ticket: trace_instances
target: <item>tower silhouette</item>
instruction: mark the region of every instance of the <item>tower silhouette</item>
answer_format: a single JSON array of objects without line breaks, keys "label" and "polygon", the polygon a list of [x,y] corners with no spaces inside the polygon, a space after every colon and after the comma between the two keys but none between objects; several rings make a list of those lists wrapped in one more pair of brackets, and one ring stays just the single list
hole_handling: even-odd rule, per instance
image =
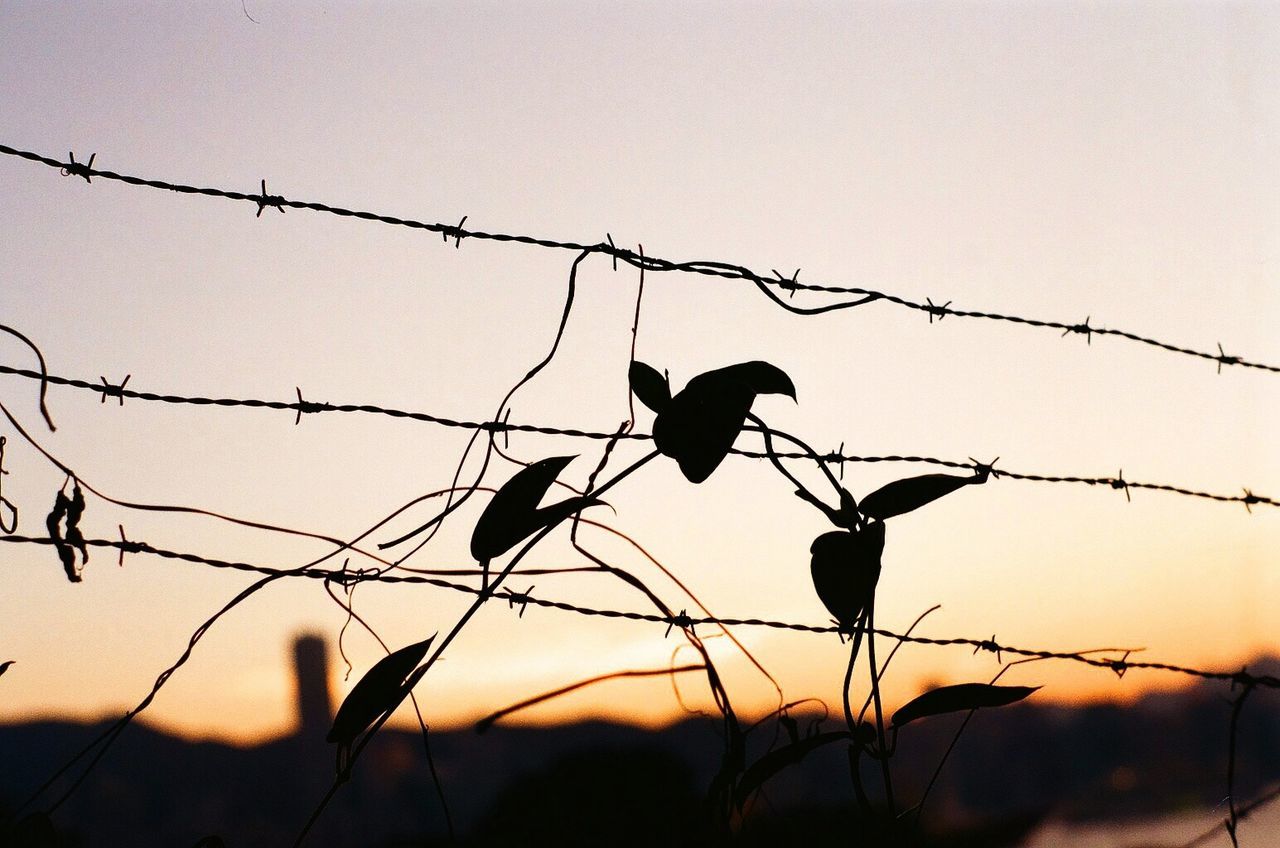
[{"label": "tower silhouette", "polygon": [[315,634],[302,634],[295,639],[293,649],[296,698],[297,734],[304,737],[323,736],[328,732],[332,719],[332,710],[328,676],[328,659],[327,644],[322,636]]}]

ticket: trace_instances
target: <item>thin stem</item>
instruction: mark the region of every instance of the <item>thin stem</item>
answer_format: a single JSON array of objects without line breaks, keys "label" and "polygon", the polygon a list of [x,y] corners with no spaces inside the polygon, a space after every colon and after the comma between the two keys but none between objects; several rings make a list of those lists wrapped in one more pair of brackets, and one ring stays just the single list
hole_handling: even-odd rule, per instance
[{"label": "thin stem", "polygon": [[1247,684],[1233,702],[1230,723],[1228,759],[1228,796],[1229,818],[1225,823],[1225,827],[1229,835],[1234,848],[1238,848],[1237,829],[1239,817],[1235,799],[1235,772],[1238,730],[1239,718],[1246,700],[1253,690],[1253,686]]},{"label": "thin stem", "polygon": [[896,817],[896,808],[893,791],[884,726],[880,689],[874,647],[874,609],[875,603],[874,596],[867,609],[867,628],[870,633],[868,637],[868,649],[869,667],[874,705],[879,753],[878,759],[881,765],[887,805],[891,817]]},{"label": "thin stem", "polygon": [[474,728],[477,733],[483,733],[498,720],[519,711],[598,683],[616,679],[673,675],[680,673],[706,670],[706,665],[696,664],[671,668],[621,671],[600,675],[555,689],[527,699],[489,714],[475,723]]},{"label": "thin stem", "polygon": [[850,696],[852,685],[852,678],[864,631],[864,619],[859,619],[855,626],[855,632],[851,639],[850,655],[845,674],[842,690],[843,709],[848,730],[852,737],[848,752],[850,775],[858,805],[865,815],[869,817],[872,813],[872,808],[863,786],[860,769],[860,760],[864,747],[858,731],[858,724],[853,717]]}]

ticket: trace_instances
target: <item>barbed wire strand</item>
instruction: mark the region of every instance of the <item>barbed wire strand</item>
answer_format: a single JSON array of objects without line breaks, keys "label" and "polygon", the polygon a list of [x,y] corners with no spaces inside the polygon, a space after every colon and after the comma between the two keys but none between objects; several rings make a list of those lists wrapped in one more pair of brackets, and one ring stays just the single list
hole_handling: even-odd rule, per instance
[{"label": "barbed wire strand", "polygon": [[[298,389],[298,399],[289,401],[246,398],[218,398],[157,393],[126,388],[101,381],[96,383],[0,364],[0,373],[38,380],[44,383],[94,392],[105,398],[129,399],[179,405],[256,408],[296,412],[296,416],[327,413],[368,414],[418,421],[447,427],[498,433],[517,432],[606,441],[615,440],[652,441],[652,435],[645,433],[609,433],[496,420],[484,421],[460,420],[428,413],[369,404],[314,402],[303,399]],[[956,470],[987,471],[994,478],[1038,483],[1087,485],[1125,491],[1127,497],[1131,490],[1146,490],[1226,503],[1240,503],[1248,509],[1255,505],[1280,507],[1280,500],[1244,489],[1240,495],[1214,493],[1178,485],[1127,480],[1122,475],[1113,477],[1065,476],[1003,470],[976,461],[962,462],[921,455],[860,456],[832,450],[817,457],[824,462],[835,465],[889,463],[927,464]],[[769,459],[770,453],[734,448],[730,452],[751,459]],[[813,460],[813,456],[804,452],[775,452],[778,459]]]},{"label": "barbed wire strand", "polygon": [[[965,646],[995,654],[1070,661],[1107,669],[1121,676],[1131,670],[1144,669],[1261,688],[1280,689],[1280,678],[1268,675],[1254,675],[1243,669],[1235,671],[1213,671],[1169,663],[1129,659],[1130,650],[1118,659],[1097,658],[1079,653],[1022,648],[999,643],[994,638],[978,639],[960,637],[940,638],[903,634],[879,627],[867,631],[881,637],[916,644],[935,646]],[[165,549],[137,540],[87,539],[86,545],[142,554],[216,568],[270,576],[295,577],[324,580],[343,585],[365,582],[424,585],[479,596],[484,590],[475,586],[420,574],[395,574],[378,571],[346,571],[317,568],[285,568],[212,558],[192,553]],[[814,634],[842,634],[841,628],[835,624],[815,625],[754,618],[696,617],[685,614],[665,615],[584,606],[546,598],[534,597],[531,593],[503,589],[489,594],[515,608],[532,606],[589,616],[653,623],[666,626],[667,630],[711,625],[726,627],[758,627]],[[51,537],[0,536],[1,543],[53,545]]]},{"label": "barbed wire strand", "polygon": [[[1091,326],[1089,317],[1083,323],[1042,320],[1012,314],[951,308],[950,301],[938,306],[929,297],[922,303],[895,294],[864,288],[798,282],[798,270],[790,279],[775,271],[773,277],[765,277],[743,266],[715,261],[676,262],[620,248],[610,240],[589,244],[524,235],[463,229],[464,217],[456,225],[424,221],[352,209],[319,202],[291,200],[267,193],[265,180],[261,181],[261,193],[255,194],[219,188],[195,186],[92,168],[94,157],[80,164],[71,153],[66,163],[50,157],[0,144],[0,153],[38,163],[58,170],[62,175],[80,177],[90,183],[93,176],[130,185],[253,203],[260,217],[264,209],[303,209],[441,234],[446,243],[452,238],[456,247],[466,238],[607,255],[639,268],[655,271],[674,271],[750,281],[780,307],[799,314],[813,314],[880,301],[927,314],[931,323],[936,318],[953,317],[996,321],[1086,336],[1112,336],[1170,352],[1217,363],[1219,373],[1224,364],[1280,374],[1280,367],[1226,354],[1219,342],[1217,353],[1189,348],[1121,329]],[[859,299],[813,307],[796,307],[776,295],[775,288],[792,294],[798,291],[859,297]]]}]

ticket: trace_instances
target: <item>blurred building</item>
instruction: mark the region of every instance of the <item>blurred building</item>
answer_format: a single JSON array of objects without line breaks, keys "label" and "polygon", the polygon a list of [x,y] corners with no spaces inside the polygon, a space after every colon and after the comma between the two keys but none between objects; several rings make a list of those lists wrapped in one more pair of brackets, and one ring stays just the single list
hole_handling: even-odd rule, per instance
[{"label": "blurred building", "polygon": [[329,731],[333,716],[328,674],[328,657],[327,644],[323,637],[315,634],[301,634],[293,642],[294,671],[296,694],[297,736],[304,738],[324,737]]}]

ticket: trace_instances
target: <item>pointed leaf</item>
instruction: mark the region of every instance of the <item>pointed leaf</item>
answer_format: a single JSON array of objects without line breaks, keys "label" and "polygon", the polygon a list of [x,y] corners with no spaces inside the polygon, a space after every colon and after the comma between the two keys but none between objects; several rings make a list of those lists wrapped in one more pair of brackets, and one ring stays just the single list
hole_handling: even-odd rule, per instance
[{"label": "pointed leaf", "polygon": [[962,476],[939,474],[930,474],[894,481],[866,496],[861,502],[860,509],[863,515],[880,521],[915,510],[966,485],[982,483],[987,479],[984,475]]},{"label": "pointed leaf", "polygon": [[541,527],[537,514],[538,505],[558,475],[575,457],[564,456],[548,458],[533,463],[517,472],[498,490],[481,515],[473,532],[470,545],[471,554],[478,561],[484,563],[508,551]]},{"label": "pointed leaf", "polygon": [[654,423],[654,442],[660,452],[675,459],[688,480],[696,484],[705,481],[727,455],[740,432],[757,394],[780,393],[795,397],[795,389],[789,377],[779,369],[765,362],[754,361],[729,366],[697,375],[664,406]]},{"label": "pointed leaf", "polygon": [[671,400],[671,395],[668,380],[655,369],[641,361],[632,361],[629,370],[629,382],[631,390],[638,400],[653,412],[660,414]]},{"label": "pointed leaf", "polygon": [[768,753],[747,768],[734,791],[734,802],[740,812],[750,795],[766,781],[786,767],[796,764],[815,749],[834,742],[851,739],[849,731],[833,731],[814,735]]},{"label": "pointed leaf", "polygon": [[916,719],[953,712],[1006,705],[1022,700],[1041,687],[1002,686],[974,683],[968,683],[936,688],[917,697],[895,712],[890,723],[894,727],[900,727]]},{"label": "pointed leaf", "polygon": [[796,390],[792,381],[786,373],[772,364],[762,361],[753,361],[733,365],[702,375],[704,377],[711,375],[719,375],[724,378],[736,380],[746,386],[755,394],[783,394],[796,401]]},{"label": "pointed leaf", "polygon": [[832,531],[817,537],[811,545],[811,575],[816,592],[828,610],[843,628],[853,628],[872,601],[881,571],[881,559],[885,538],[884,523],[877,522],[865,526],[861,531]]},{"label": "pointed leaf", "polygon": [[15,664],[16,661],[11,660],[0,663],[0,676],[7,672],[10,667]]},{"label": "pointed leaf", "polygon": [[434,635],[426,640],[401,648],[378,661],[360,680],[343,701],[336,714],[326,741],[348,746],[383,714],[395,709],[407,694],[403,689],[405,681],[422,660],[434,639]]}]

